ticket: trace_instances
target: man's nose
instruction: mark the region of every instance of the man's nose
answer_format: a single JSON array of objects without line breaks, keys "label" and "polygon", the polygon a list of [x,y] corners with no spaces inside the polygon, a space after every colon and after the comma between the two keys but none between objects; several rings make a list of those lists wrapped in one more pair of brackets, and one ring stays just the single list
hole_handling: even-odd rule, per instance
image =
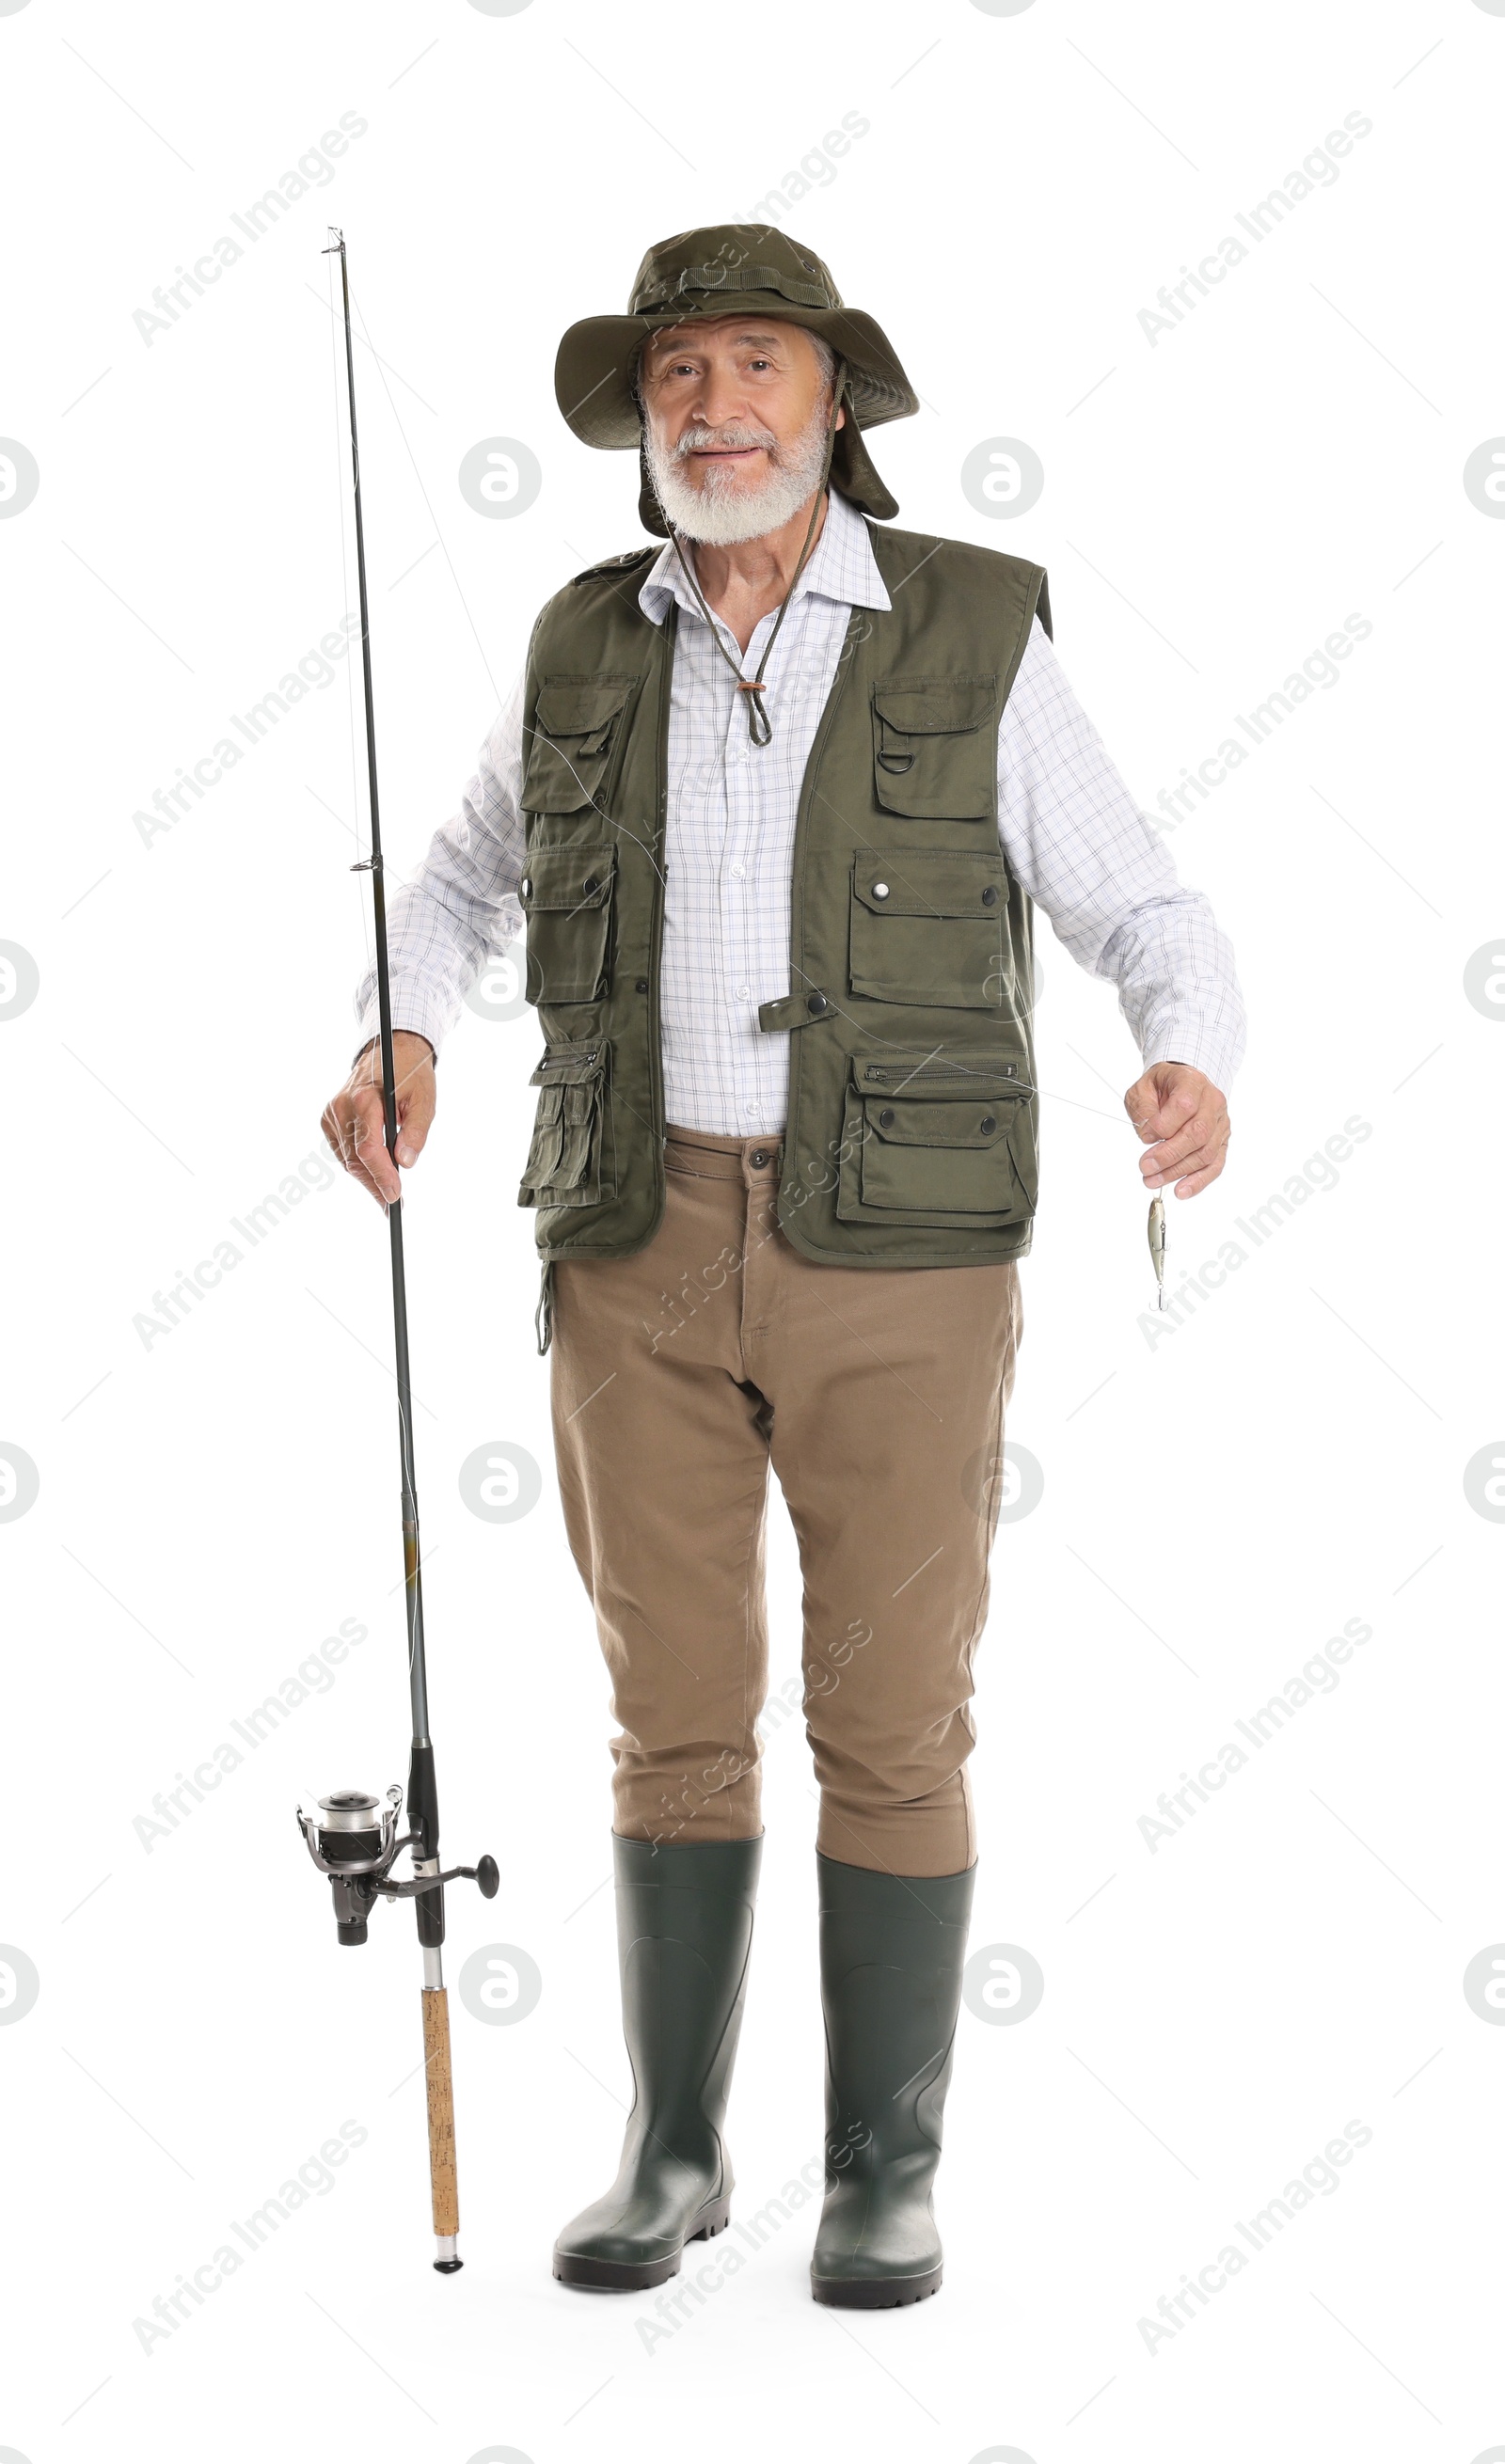
[{"label": "man's nose", "polygon": [[746,408],[739,379],[733,373],[713,370],[706,371],[697,391],[691,413],[708,427],[720,428],[745,422]]}]

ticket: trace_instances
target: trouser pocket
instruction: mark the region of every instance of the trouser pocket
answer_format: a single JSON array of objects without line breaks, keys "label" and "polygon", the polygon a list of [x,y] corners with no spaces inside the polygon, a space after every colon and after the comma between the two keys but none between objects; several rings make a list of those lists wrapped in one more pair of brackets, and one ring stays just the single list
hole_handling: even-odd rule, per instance
[{"label": "trouser pocket", "polygon": [[615,1194],[614,1148],[609,1120],[609,1044],[600,1038],[550,1045],[528,1082],[540,1090],[531,1145],[518,1199],[521,1206],[591,1206]]}]

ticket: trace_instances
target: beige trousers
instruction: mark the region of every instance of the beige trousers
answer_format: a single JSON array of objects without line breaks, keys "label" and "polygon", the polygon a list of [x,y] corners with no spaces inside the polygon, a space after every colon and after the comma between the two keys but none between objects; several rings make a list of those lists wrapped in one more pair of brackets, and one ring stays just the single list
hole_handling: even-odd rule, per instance
[{"label": "beige trousers", "polygon": [[779,1140],[717,1137],[669,1129],[666,1218],[652,1243],[633,1258],[559,1263],[554,1276],[553,1407],[559,1478],[570,1544],[594,1607],[614,1694],[614,1829],[626,1837],[689,1843],[747,1837],[761,1831],[758,1720],[768,1683],[763,1542],[769,1461],[778,1475],[798,1540],[804,1581],[804,1707],[821,1794],[819,1851],[842,1862],[916,1877],[956,1873],[976,1859],[966,1764],[973,1742],[971,1661],[988,1602],[987,1561],[997,1517],[1003,1415],[1022,1325],[1016,1266],[864,1270],[807,1261],[776,1225]]}]

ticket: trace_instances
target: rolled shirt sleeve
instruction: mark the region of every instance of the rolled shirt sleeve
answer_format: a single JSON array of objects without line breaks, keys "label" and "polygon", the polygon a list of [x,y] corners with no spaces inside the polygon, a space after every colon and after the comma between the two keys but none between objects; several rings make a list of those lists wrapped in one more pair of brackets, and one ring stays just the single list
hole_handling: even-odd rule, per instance
[{"label": "rolled shirt sleeve", "polygon": [[[504,949],[522,927],[517,891],[523,866],[525,835],[520,810],[523,680],[520,673],[478,756],[477,769],[461,797],[459,812],[433,834],[419,872],[389,900],[387,917],[393,1027],[424,1035],[437,1053],[488,958]],[[375,959],[357,986],[355,1002],[363,1048],[379,1032]]]},{"label": "rolled shirt sleeve", "polygon": [[1170,853],[1139,810],[1065,677],[1049,638],[1036,621],[999,727],[1000,837],[1010,869],[1050,918],[1056,935],[1079,965],[1117,983],[1121,1010],[1146,1067],[1162,1060],[1195,1066],[1227,1093],[1245,1051],[1245,1014],[1230,944],[1203,894],[1179,882]]}]

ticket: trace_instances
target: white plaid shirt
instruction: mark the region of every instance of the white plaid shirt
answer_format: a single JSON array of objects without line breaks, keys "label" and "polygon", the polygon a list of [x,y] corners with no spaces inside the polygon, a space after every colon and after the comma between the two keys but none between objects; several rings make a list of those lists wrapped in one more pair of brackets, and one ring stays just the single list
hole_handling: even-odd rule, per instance
[{"label": "white plaid shirt", "polygon": [[[707,1133],[774,1136],[785,1127],[789,1038],[759,1030],[758,1004],[788,993],[792,850],[800,785],[853,607],[890,607],[862,517],[833,490],[820,539],[786,611],[764,679],[772,742],[753,747],[741,696],[668,544],[638,593],[646,616],[662,624],[671,599],[679,605],[669,726],[666,881],[660,1004],[667,1120]],[[1135,806],[1036,622],[1001,719],[998,749],[1000,840],[1010,869],[1080,965],[1112,980],[1145,1065],[1167,1058],[1201,1067],[1226,1093],[1244,1051],[1244,1014],[1230,948],[1203,895],[1179,884],[1170,855]],[[437,831],[415,879],[393,898],[389,918],[393,1022],[440,1046],[483,966],[522,926],[517,895],[526,847],[520,809],[523,684],[520,676],[485,744],[456,817]],[[744,658],[726,627],[718,627],[741,672],[755,672],[774,618],[757,626]],[[377,1032],[374,967],[356,993],[364,1040]]]}]

